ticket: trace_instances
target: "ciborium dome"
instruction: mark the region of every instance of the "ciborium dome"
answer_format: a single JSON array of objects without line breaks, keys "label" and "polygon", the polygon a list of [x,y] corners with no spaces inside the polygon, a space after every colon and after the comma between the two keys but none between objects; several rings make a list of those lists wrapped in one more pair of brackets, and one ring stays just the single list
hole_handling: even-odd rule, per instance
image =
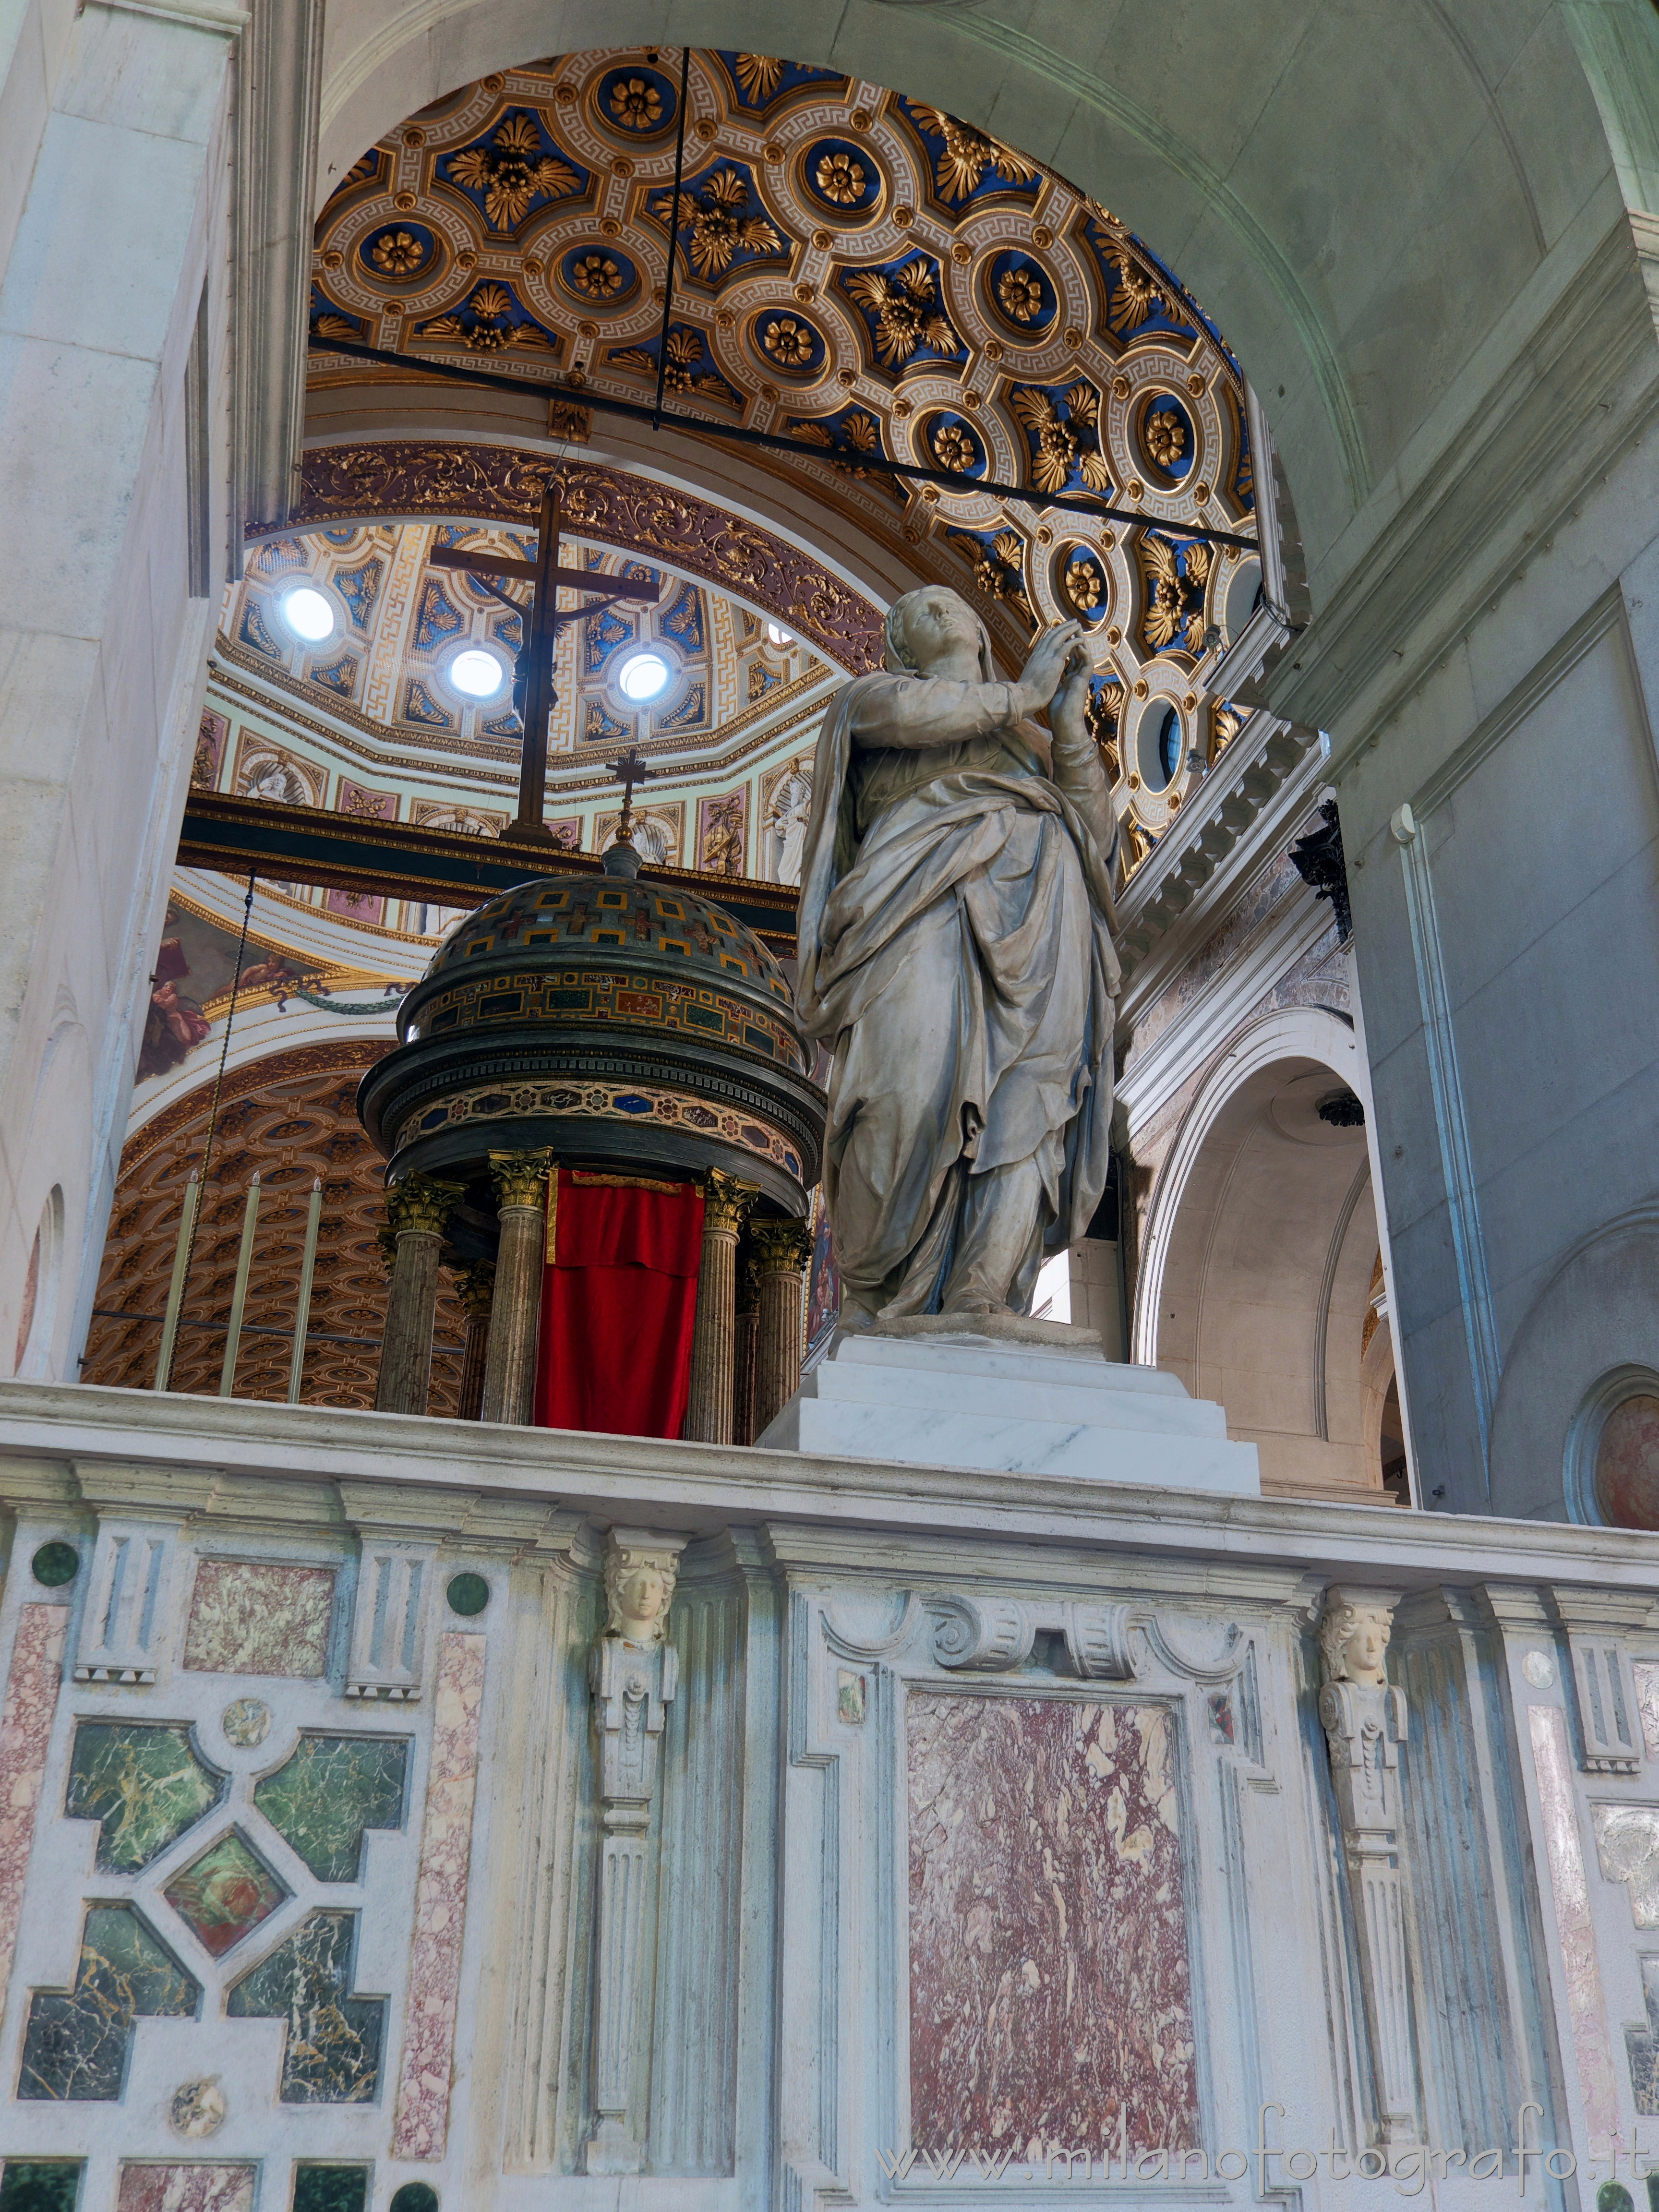
[{"label": "ciborium dome", "polygon": [[359,1091],[359,1115],[397,1182],[416,1170],[465,1181],[486,1170],[489,1153],[549,1147],[559,1160],[685,1172],[716,1168],[757,1188],[769,1206],[788,1216],[805,1215],[819,1170],[825,1111],[784,970],[756,935],[710,900],[631,874],[632,851],[614,847],[603,873],[558,873],[527,880],[453,927],[401,1006],[398,1048],[368,1072]]}]

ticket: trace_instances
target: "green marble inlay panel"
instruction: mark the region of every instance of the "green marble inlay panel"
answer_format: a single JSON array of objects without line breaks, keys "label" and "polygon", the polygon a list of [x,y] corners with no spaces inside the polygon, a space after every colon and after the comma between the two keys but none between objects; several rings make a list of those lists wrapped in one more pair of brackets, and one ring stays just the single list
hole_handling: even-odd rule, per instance
[{"label": "green marble inlay panel", "polygon": [[69,1817],[99,1820],[102,1826],[96,1855],[99,1869],[133,1872],[149,1863],[223,1798],[228,1778],[203,1761],[191,1745],[188,1728],[173,1725],[82,1721],[76,1726],[65,1806]]},{"label": "green marble inlay panel", "polygon": [[370,2102],[377,2094],[384,2021],[385,2000],[349,1996],[357,1915],[320,1910],[311,1913],[295,1931],[232,1988],[227,2008],[230,2017],[282,2017],[287,2024],[279,2094],[283,2102]]},{"label": "green marble inlay panel", "polygon": [[311,2166],[296,2168],[291,2212],[363,2212],[367,2194],[368,2168],[362,2166]]},{"label": "green marble inlay panel", "polygon": [[317,1735],[302,1737],[285,1765],[256,1784],[253,1802],[319,1881],[341,1883],[358,1879],[362,1836],[367,1828],[401,1827],[407,1756],[407,1740]]},{"label": "green marble inlay panel", "polygon": [[17,2096],[21,2100],[91,2100],[120,2097],[135,2018],[194,2016],[200,2001],[200,1985],[179,1965],[130,1905],[92,1906],[87,1915],[74,1990],[70,1993],[37,1992],[31,2001]]},{"label": "green marble inlay panel", "polygon": [[218,1840],[167,1884],[162,1894],[213,1956],[222,1957],[283,1903],[289,1893],[234,1829]]},{"label": "green marble inlay panel", "polygon": [[75,2212],[83,2164],[78,2160],[19,2160],[8,2159],[0,2172],[0,2212]]}]

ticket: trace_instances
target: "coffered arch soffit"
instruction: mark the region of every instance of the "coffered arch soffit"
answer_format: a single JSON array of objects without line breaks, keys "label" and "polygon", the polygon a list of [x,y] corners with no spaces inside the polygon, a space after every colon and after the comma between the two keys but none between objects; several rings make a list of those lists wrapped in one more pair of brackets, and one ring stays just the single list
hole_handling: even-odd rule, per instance
[{"label": "coffered arch soffit", "polygon": [[[1328,554],[1338,572],[1347,558],[1335,542],[1589,195],[1614,173],[1600,114],[1558,13],[1529,6],[1494,52],[1490,21],[1454,0],[1391,12],[1333,13],[1311,1],[1279,10],[1248,46],[1219,51],[1213,14],[1199,2],[1140,16],[1060,11],[1044,16],[1040,35],[951,7],[909,9],[854,1],[791,32],[798,55],[874,83],[898,84],[980,128],[997,131],[1115,209],[1176,264],[1217,314],[1271,404],[1316,584]],[[545,15],[528,0],[419,0],[391,14],[360,0],[344,0],[331,15],[321,107],[319,203],[372,141],[464,80],[507,70],[546,41]],[[736,51],[771,40],[749,7],[712,0],[674,12],[580,0],[559,18],[568,45],[673,35]],[[1435,344],[1409,341],[1425,297],[1424,240],[1434,242]],[[1385,116],[1374,96],[1378,82],[1396,88]],[[1560,161],[1567,143],[1578,150],[1571,178]],[[1379,352],[1379,332],[1401,335]]]},{"label": "coffered arch soffit", "polygon": [[[976,592],[1006,663],[1017,665],[1037,624],[1076,617],[1085,624],[1097,667],[1097,725],[1146,850],[1181,803],[1185,785],[1237,727],[1206,680],[1260,576],[1253,555],[1193,534],[1253,530],[1255,459],[1242,374],[1215,325],[1176,278],[1107,210],[1021,151],[929,106],[827,68],[735,51],[693,53],[666,381],[673,402],[711,421],[794,441],[803,458],[743,452],[750,479],[769,471],[811,541],[815,516],[888,552],[880,566]],[[354,161],[319,216],[313,262],[313,335],[491,368],[546,398],[550,387],[648,404],[661,364],[661,297],[679,102],[677,76],[655,50],[598,49],[488,74],[410,118]],[[401,380],[323,351],[311,356],[314,390],[349,390],[355,417]],[[963,488],[906,485],[860,465],[872,454],[952,472]],[[307,454],[307,492],[321,473],[375,470],[384,441],[348,459]],[[1146,521],[1128,526],[1052,503],[1066,497],[1104,500]],[[1022,501],[979,489],[981,479],[1028,489]],[[576,456],[566,466],[572,485],[592,471]],[[469,467],[464,447],[444,455],[449,471]]]}]

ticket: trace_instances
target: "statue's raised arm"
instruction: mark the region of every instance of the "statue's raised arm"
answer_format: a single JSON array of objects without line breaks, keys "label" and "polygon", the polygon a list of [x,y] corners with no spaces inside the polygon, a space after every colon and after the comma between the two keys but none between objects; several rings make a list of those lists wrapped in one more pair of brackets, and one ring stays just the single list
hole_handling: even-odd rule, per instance
[{"label": "statue's raised arm", "polygon": [[[921,1313],[1027,1313],[1042,1261],[1083,1235],[1099,1201],[1108,1171],[1114,1003],[1118,986],[1110,885],[1116,831],[1103,769],[1085,720],[1090,678],[1080,626],[1065,623],[1039,639],[1018,681],[996,680],[984,625],[955,592],[933,586],[902,597],[887,617],[885,671],[849,683],[830,708],[817,753],[799,917],[799,1004],[809,1030],[834,1046],[823,1182],[850,1328]],[[1048,708],[1052,735],[1030,718]]]}]

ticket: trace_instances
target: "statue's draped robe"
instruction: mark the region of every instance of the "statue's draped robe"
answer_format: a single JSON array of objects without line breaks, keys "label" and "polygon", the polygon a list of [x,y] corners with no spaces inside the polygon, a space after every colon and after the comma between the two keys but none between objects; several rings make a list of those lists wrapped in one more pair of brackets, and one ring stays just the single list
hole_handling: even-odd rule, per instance
[{"label": "statue's draped robe", "polygon": [[1010,685],[888,672],[854,679],[832,706],[817,747],[799,917],[798,1000],[807,1032],[834,1045],[823,1182],[844,1289],[862,1309],[896,1316],[1002,1298],[1027,1311],[1041,1261],[1084,1234],[1099,1203],[1109,1167],[1113,1006],[1118,986],[1109,872],[1116,830],[1094,743],[1069,744],[1018,719]]}]

